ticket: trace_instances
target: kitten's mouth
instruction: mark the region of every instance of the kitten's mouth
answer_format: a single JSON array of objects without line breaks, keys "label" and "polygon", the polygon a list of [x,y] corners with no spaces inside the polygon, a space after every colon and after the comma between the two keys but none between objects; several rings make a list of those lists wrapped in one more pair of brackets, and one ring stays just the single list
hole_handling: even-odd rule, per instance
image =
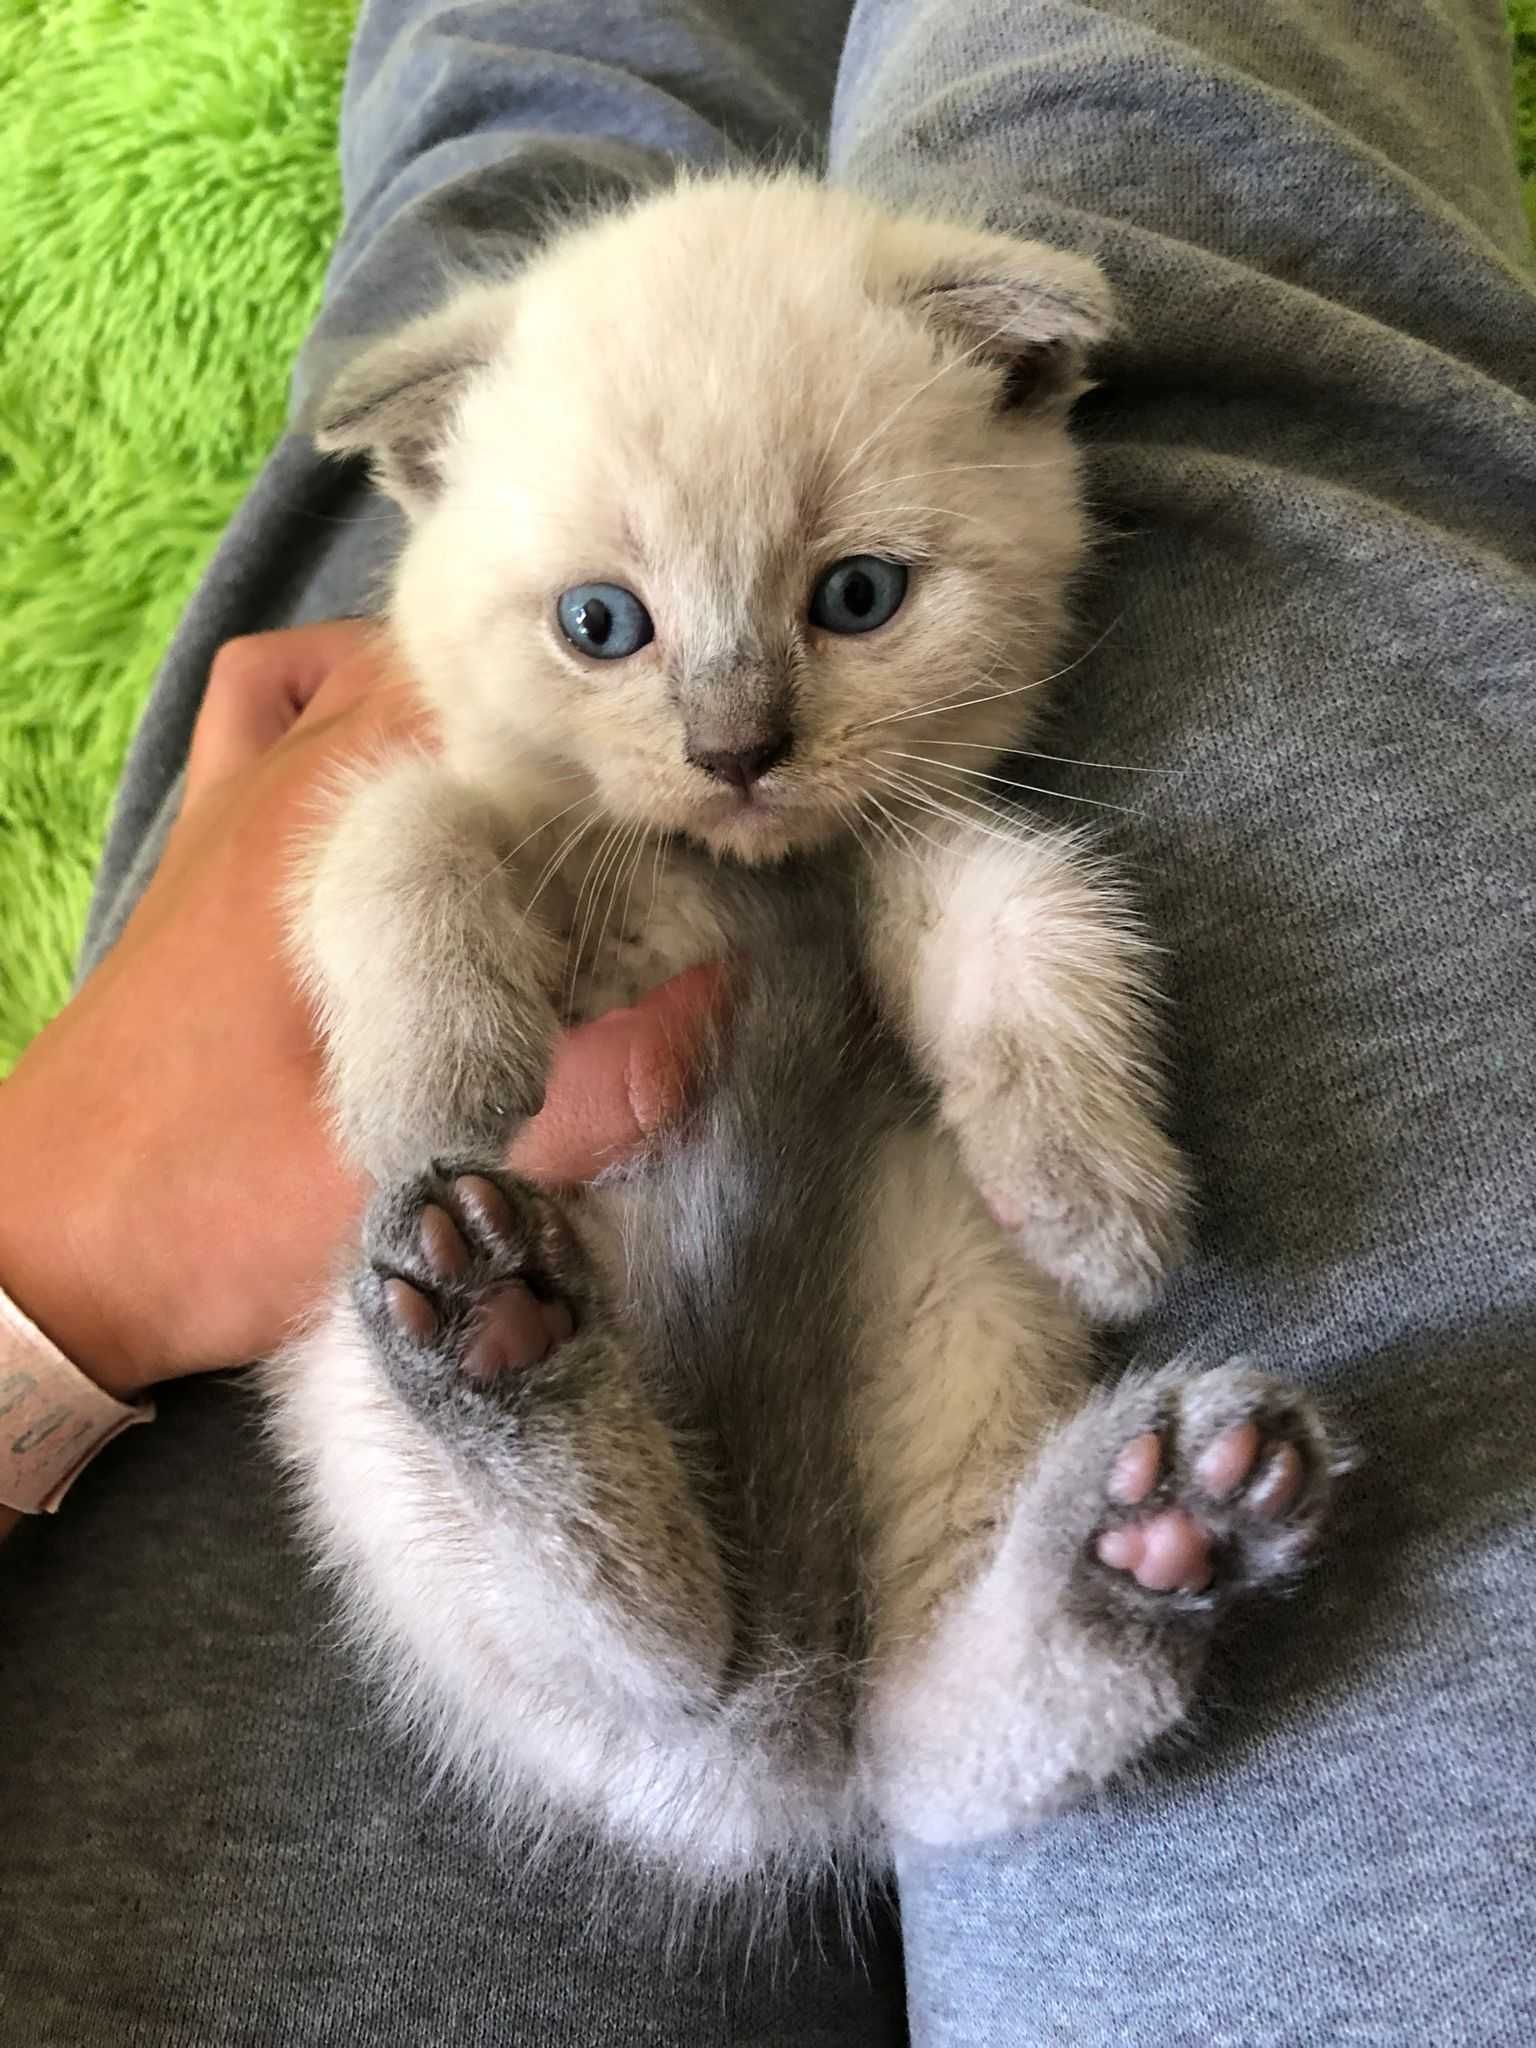
[{"label": "kitten's mouth", "polygon": [[708,800],[698,808],[710,824],[730,824],[745,820],[760,820],[778,815],[782,807],[771,793],[764,793],[759,787],[724,792]]},{"label": "kitten's mouth", "polygon": [[721,796],[698,806],[688,830],[713,851],[749,862],[775,860],[821,842],[828,836],[829,822],[819,811],[757,788],[749,792]]}]

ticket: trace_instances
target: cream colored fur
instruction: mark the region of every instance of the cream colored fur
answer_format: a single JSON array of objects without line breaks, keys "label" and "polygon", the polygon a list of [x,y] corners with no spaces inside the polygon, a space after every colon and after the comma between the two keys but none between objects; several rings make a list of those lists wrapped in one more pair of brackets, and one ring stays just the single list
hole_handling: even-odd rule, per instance
[{"label": "cream colored fur", "polygon": [[[441,758],[409,760],[356,786],[307,870],[295,938],[323,1019],[339,1126],[355,1156],[387,1183],[443,1152],[490,1157],[537,1100],[554,1028],[735,944],[729,871],[857,848],[865,968],[884,1014],[937,1094],[938,1122],[899,1123],[879,1139],[848,1277],[853,1433],[874,1622],[851,1756],[842,1768],[770,1740],[773,1672],[714,1712],[729,1632],[718,1567],[655,1420],[593,1378],[593,1444],[633,1443],[636,1479],[616,1548],[642,1581],[672,1516],[674,1607],[600,1586],[550,1494],[488,1489],[387,1386],[349,1297],[274,1372],[281,1435],[304,1481],[314,1531],[395,1694],[448,1760],[510,1814],[571,1814],[697,1878],[805,1866],[849,1845],[877,1857],[893,1832],[954,1841],[1016,1824],[1114,1770],[1182,1711],[1195,1665],[1082,1629],[1063,1603],[1075,1553],[1035,1473],[1045,1442],[1070,1444],[1088,1380],[1088,1322],[1144,1308],[1182,1241],[1186,1174],[1163,1134],[1145,948],[1118,888],[1073,840],[974,815],[970,772],[1029,735],[1088,534],[1066,411],[1110,312],[1103,280],[1083,259],[958,227],[889,218],[852,196],[791,177],[688,184],[571,231],[513,279],[470,285],[435,319],[359,364],[326,404],[322,443],[367,450],[412,517],[390,621],[441,727]],[[807,624],[814,577],[849,554],[889,555],[911,565],[906,603],[879,631],[841,639]],[[554,620],[559,592],[596,579],[642,593],[656,638],[630,659],[601,665],[571,649]],[[746,803],[690,765],[683,738],[729,745],[779,703],[793,706],[794,750]],[[620,1180],[570,1212],[620,1302],[644,1184]],[[921,799],[903,781],[915,732],[927,762]]]}]

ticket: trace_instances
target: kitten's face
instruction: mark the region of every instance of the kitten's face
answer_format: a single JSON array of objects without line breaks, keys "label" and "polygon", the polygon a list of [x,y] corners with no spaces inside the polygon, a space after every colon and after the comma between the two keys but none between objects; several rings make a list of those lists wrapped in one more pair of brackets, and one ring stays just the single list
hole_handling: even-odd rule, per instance
[{"label": "kitten's face", "polygon": [[1077,473],[1060,406],[1005,410],[1002,369],[935,324],[893,276],[901,257],[880,243],[880,219],[844,201],[829,234],[826,192],[797,186],[697,188],[570,240],[513,286],[515,316],[465,390],[400,569],[396,627],[440,710],[450,752],[471,767],[530,751],[589,776],[612,818],[685,833],[720,853],[750,861],[775,859],[914,804],[918,786],[961,802],[995,754],[1024,733],[1061,624],[1062,589],[1084,546]]}]

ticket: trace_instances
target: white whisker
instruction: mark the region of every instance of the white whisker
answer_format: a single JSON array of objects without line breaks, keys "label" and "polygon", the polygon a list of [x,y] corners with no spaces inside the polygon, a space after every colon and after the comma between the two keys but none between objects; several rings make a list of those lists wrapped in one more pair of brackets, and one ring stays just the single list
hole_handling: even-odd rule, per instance
[{"label": "white whisker", "polygon": [[1062,455],[1041,461],[1025,463],[963,463],[943,465],[923,470],[901,473],[894,477],[874,477],[842,494],[823,509],[829,514],[845,504],[876,490],[893,487],[901,483],[943,475],[982,472],[1036,472],[1044,470],[1061,470],[1065,459]]},{"label": "white whisker", "polygon": [[628,935],[629,925],[629,914],[634,885],[643,857],[647,828],[642,821],[638,828],[635,857],[626,891],[623,909],[619,919],[618,942],[622,944]]},{"label": "white whisker", "polygon": [[1004,669],[1007,655],[990,640],[985,645],[992,658],[984,664],[979,673],[969,676],[965,682],[951,690],[924,700],[907,711],[888,714],[862,723],[850,729],[854,733],[866,731],[879,724],[890,722],[903,717],[922,715],[952,707],[964,692],[989,683]]},{"label": "white whisker", "polygon": [[922,514],[931,514],[944,519],[953,519],[990,527],[995,523],[980,516],[953,507],[909,502],[902,502],[888,505],[883,503],[878,509],[878,515],[882,520],[900,515],[912,516]]},{"label": "white whisker", "polygon": [[1082,757],[1069,757],[1036,749],[983,742],[947,739],[924,736],[923,744],[927,746],[982,751],[1001,757],[1005,754],[1026,758],[1036,758],[1063,764],[1082,766],[1087,768],[1168,777],[1179,775],[1183,770],[1093,760]]},{"label": "white whisker", "polygon": [[[818,463],[818,477],[832,448],[850,409],[856,398],[863,395],[862,376],[878,350],[873,342],[867,356],[859,366],[858,372],[850,378],[844,399],[829,431],[824,438],[822,455]],[[844,472],[840,471],[831,481],[836,482]]]},{"label": "white whisker", "polygon": [[595,911],[603,877],[618,851],[627,828],[623,822],[611,825],[604,836],[583,880],[572,919],[573,932],[580,920],[578,932],[570,954],[564,1004],[567,1015],[572,1011],[588,934]]},{"label": "white whisker", "polygon": [[893,843],[908,855],[912,854],[914,837],[942,851],[938,844],[919,828],[899,818],[872,789],[866,792],[866,800],[873,805],[880,815],[891,836],[887,843]]},{"label": "white whisker", "polygon": [[1000,691],[954,701],[933,703],[925,707],[903,712],[890,713],[866,722],[855,730],[862,731],[881,724],[911,718],[934,715],[946,709],[960,710],[1029,692],[1043,687],[1072,672],[1091,656],[1120,622],[1119,614],[1074,660],[1041,678]]},{"label": "white whisker", "polygon": [[619,918],[617,943],[622,944],[629,903],[633,890],[635,876],[642,858],[646,827],[643,822],[636,822],[624,843],[614,869],[608,904],[594,947],[593,968],[597,971],[618,902],[619,878],[623,871],[626,856],[632,852],[624,903],[624,912]]},{"label": "white whisker", "polygon": [[912,404],[944,376],[963,366],[976,357],[1006,330],[1006,323],[1001,323],[958,356],[947,360],[930,376],[908,393],[883,421],[864,438],[830,480],[830,485],[835,486],[860,457],[879,439]]},{"label": "white whisker", "polygon": [[862,855],[868,858],[870,851],[860,828],[862,822],[857,804],[843,797],[835,796],[830,800],[840,824],[853,840]]},{"label": "white whisker", "polygon": [[999,807],[990,806],[970,793],[943,791],[942,796],[953,801],[941,801],[939,795],[898,771],[886,769],[880,771],[886,778],[887,785],[908,802],[962,829],[1009,844],[1013,843],[1012,835],[993,824],[983,824],[975,817],[953,807],[955,803],[967,803],[989,820],[1002,821],[1009,815]]},{"label": "white whisker", "polygon": [[[566,857],[574,848],[582,837],[598,823],[602,813],[595,811],[574,828],[550,857],[538,878],[522,913],[525,921],[529,920],[545,888],[555,876]],[[597,801],[594,793],[593,802]]]},{"label": "white whisker", "polygon": [[[566,816],[584,802],[595,801],[595,792],[589,792],[542,821],[520,840],[485,873],[468,886],[464,892],[464,900],[477,893],[499,874],[506,871],[523,848],[551,825]],[[562,777],[557,780],[568,781],[575,777]]]},{"label": "white whisker", "polygon": [[[998,774],[992,771],[935,761],[926,756],[902,752],[894,757],[918,763],[947,774],[957,774],[975,778],[990,784],[1116,811],[1129,815],[1141,815],[1134,807],[1067,793]],[[966,792],[945,792],[963,796]]]},{"label": "white whisker", "polygon": [[663,853],[668,843],[666,834],[657,832],[652,868],[650,896],[646,916],[646,925],[648,929],[654,917],[661,876]]}]

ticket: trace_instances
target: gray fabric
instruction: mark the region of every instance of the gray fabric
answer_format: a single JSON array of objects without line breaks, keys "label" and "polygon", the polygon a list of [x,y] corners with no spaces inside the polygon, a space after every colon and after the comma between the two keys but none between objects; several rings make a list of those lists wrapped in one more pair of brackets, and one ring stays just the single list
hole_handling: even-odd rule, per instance
[{"label": "gray fabric", "polygon": [[1074,682],[1056,752],[1173,770],[1164,780],[1080,770],[1071,793],[1135,806],[1108,836],[1143,878],[1175,980],[1186,1127],[1205,1195],[1199,1255],[1134,1344],[1137,1359],[1244,1352],[1325,1392],[1370,1454],[1341,1543],[1304,1598],[1235,1639],[1201,1745],[1027,1841],[976,1855],[908,1859],[900,1888],[914,2038],[949,2044],[1506,2044],[1536,2039],[1536,1750],[1528,1709],[1536,1643],[1530,1593],[1536,1364],[1536,902],[1536,293],[1504,132],[1508,57],[1493,7],[1191,4],[1168,0],[1099,8],[1041,0],[1016,15],[970,0],[959,6],[862,5],[855,15],[835,112],[833,171],[900,201],[981,201],[997,219],[1098,251],[1125,295],[1126,331],[1085,414],[1098,498],[1118,530],[1093,607],[1114,629]]},{"label": "gray fabric", "polygon": [[[1133,1347],[1138,1358],[1244,1350],[1320,1388],[1369,1454],[1333,1556],[1302,1596],[1233,1640],[1202,1736],[1094,1807],[979,1855],[908,1859],[900,1883],[913,2037],[922,2044],[1508,2044],[1536,2038],[1536,1761],[1530,1719],[1536,1199],[1531,871],[1536,658],[1536,296],[1507,140],[1508,58],[1494,1],[898,0],[856,8],[838,74],[839,12],[769,3],[371,7],[358,34],[344,148],[351,219],[295,390],[301,401],[350,345],[423,300],[440,250],[510,249],[549,192],[647,176],[661,157],[813,144],[830,114],[832,170],[890,200],[968,207],[1101,254],[1123,293],[1126,326],[1082,415],[1108,543],[1085,608],[1108,636],[1070,678],[1055,752],[1164,770],[1158,777],[1030,763],[1063,796],[1111,803],[1105,836],[1140,876],[1175,982],[1183,1124],[1205,1187],[1200,1253]],[[871,2041],[900,2037],[892,1943],[873,1937],[870,1986],[835,1956],[777,1984],[731,1955],[684,1979],[619,1925],[595,1943],[559,1874],[520,1899],[448,1794],[430,1794],[373,1726],[292,1550],[245,1401],[220,1384],[183,1389],[82,1482],[66,1516],[19,1532],[0,1572],[3,2044]],[[212,648],[231,632],[365,605],[391,541],[387,517],[290,439],[257,485],[177,637],[128,769],[91,935],[98,949],[176,772]]]}]

